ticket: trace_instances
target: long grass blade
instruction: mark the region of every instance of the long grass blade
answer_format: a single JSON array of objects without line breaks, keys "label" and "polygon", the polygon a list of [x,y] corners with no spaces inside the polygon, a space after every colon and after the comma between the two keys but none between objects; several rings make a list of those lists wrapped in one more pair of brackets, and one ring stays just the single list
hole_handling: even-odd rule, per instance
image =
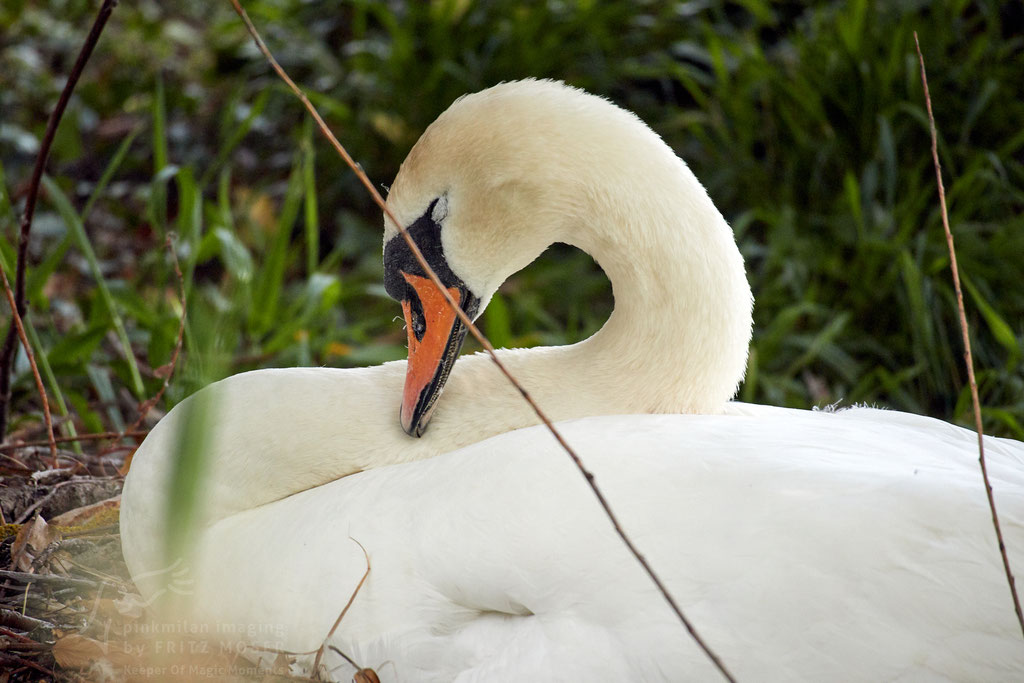
[{"label": "long grass blade", "polygon": [[199,186],[205,188],[213,178],[224,166],[231,154],[248,133],[259,116],[263,113],[269,98],[270,91],[263,91],[257,97],[250,110],[243,120],[236,125],[231,127],[228,138],[219,150],[217,156],[204,172],[199,181]]},{"label": "long grass blade", "polygon": [[292,231],[303,201],[304,186],[301,159],[297,159],[288,183],[282,207],[274,228],[273,238],[263,260],[262,267],[256,271],[253,302],[256,307],[253,326],[256,333],[262,335],[280,318],[279,304],[285,283],[285,277]]},{"label": "long grass blade", "polygon": [[81,219],[64,193],[52,179],[44,175],[42,181],[52,201],[74,237],[78,247],[87,261],[91,273],[95,281],[103,302],[110,316],[114,329],[122,348],[122,353],[130,374],[132,391],[139,399],[145,395],[145,387],[123,321],[111,294],[97,257],[94,251]]},{"label": "long grass blade", "polygon": [[304,127],[301,145],[303,157],[302,169],[303,173],[304,218],[306,253],[306,273],[309,278],[316,272],[319,260],[319,227],[318,204],[315,181],[315,148],[313,144],[313,128],[311,119],[307,119]]},{"label": "long grass blade", "polygon": [[[67,252],[74,241],[73,231],[69,230],[57,245],[28,275],[27,294],[29,301],[37,298],[48,280],[64,261]],[[92,191],[81,212],[80,217],[83,224],[87,221],[92,210],[121,165],[132,143],[140,131],[138,127],[126,136],[107,165]]]}]

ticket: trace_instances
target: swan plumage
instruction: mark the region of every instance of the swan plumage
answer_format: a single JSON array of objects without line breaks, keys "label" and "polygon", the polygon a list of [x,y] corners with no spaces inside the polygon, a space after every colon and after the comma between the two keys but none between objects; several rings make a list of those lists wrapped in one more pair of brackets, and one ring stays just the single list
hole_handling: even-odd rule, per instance
[{"label": "swan plumage", "polygon": [[[484,306],[500,283],[556,240],[577,245],[593,255],[612,280],[617,307],[599,334],[570,347],[501,351],[502,358],[550,414],[596,476],[625,527],[706,639],[740,680],[1018,680],[1024,668],[1024,646],[1014,619],[977,467],[973,433],[931,418],[865,408],[814,412],[727,403],[742,376],[750,333],[751,296],[731,231],[688,168],[636,117],[601,99],[553,82],[529,81],[500,85],[457,101],[417,142],[393,186],[387,202],[403,224],[433,226],[456,290]],[[198,405],[215,411],[189,568],[195,586],[180,606],[194,620],[254,626],[250,643],[301,652],[320,645],[366,569],[361,543],[373,563],[369,577],[330,642],[393,681],[712,680],[715,672],[616,537],[578,471],[486,358],[471,355],[457,361],[419,439],[397,418],[408,371],[405,361],[356,370],[294,369],[247,373],[219,382],[168,413],[136,453],[122,499],[122,540],[126,560],[144,596],[158,592],[163,545],[167,488],[178,432]],[[1012,560],[1024,562],[1024,444],[987,437],[989,465]],[[352,676],[348,666],[329,650],[325,662],[338,681]]]}]

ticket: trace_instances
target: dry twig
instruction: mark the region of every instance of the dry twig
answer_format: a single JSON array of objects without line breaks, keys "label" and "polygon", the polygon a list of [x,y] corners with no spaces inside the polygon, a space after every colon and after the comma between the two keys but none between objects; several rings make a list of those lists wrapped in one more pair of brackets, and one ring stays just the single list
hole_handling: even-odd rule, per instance
[{"label": "dry twig", "polygon": [[[114,440],[127,437],[140,438],[147,436],[150,430],[127,430],[123,432],[107,432],[57,437],[53,438],[56,443],[78,442],[104,440]],[[36,440],[0,445],[0,453],[15,451],[30,447],[45,446],[49,444],[49,440]]]},{"label": "dry twig", "polygon": [[426,261],[422,253],[405,228],[397,219],[366,174],[352,158],[333,134],[309,99],[280,66],[265,44],[238,0],[230,1],[244,22],[259,49],[278,75],[301,101],[327,139],[355,174],[385,215],[397,228],[419,264],[460,321],[480,344],[500,371],[519,392],[572,460],[587,482],[620,538],[643,568],[691,636],[723,676],[731,683],[735,680],[717,655],[701,638],[692,624],[685,616],[663,583],[623,530],[610,506],[598,487],[594,476],[525,389],[514,377],[497,356],[492,345],[455,301]]},{"label": "dry twig", "polygon": [[[0,624],[27,631],[32,631],[38,629],[46,629],[51,630],[55,628],[54,624],[8,609],[0,609]],[[5,635],[9,634],[8,629],[3,629]]]},{"label": "dry twig", "polygon": [[[365,548],[359,541],[354,538],[350,537],[350,539],[359,546],[363,553],[366,561],[366,570],[355,588],[351,594],[349,599],[326,636],[323,643],[317,651],[314,661],[313,670],[314,676],[318,676],[320,663],[325,650],[327,640],[331,638],[337,629],[369,575],[371,568],[369,557]],[[362,667],[353,664],[356,668],[362,670]]]},{"label": "dry twig", "polygon": [[[21,220],[16,265],[14,293],[12,303],[13,316],[18,325],[10,327],[0,353],[0,440],[6,432],[11,390],[10,381],[17,335],[21,337],[27,348],[19,318],[25,316],[26,306],[25,279],[27,267],[27,251],[32,222],[43,172],[59,124],[73,91],[118,0],[104,0],[96,18],[78,56],[47,125],[28,188],[25,208]],[[43,400],[49,424],[48,408],[44,394]]]},{"label": "dry twig", "polygon": [[[0,625],[0,635],[13,639],[25,644],[39,644],[33,639],[4,627]],[[23,629],[30,632],[35,626],[33,625],[32,627]],[[4,614],[0,616],[0,620],[7,616]],[[18,617],[23,616],[16,613],[12,613]],[[11,611],[9,610],[3,610],[4,613]],[[22,626],[27,625],[23,623]]]},{"label": "dry twig", "polygon": [[999,548],[1017,619],[1024,636],[1024,619],[997,512],[986,464],[980,403],[975,373],[957,261],[952,232],[950,228],[937,145],[937,135],[927,80],[924,61],[916,30],[914,36],[916,49],[920,64],[921,76],[926,104],[931,137],[931,149],[937,182],[942,220],[951,261],[951,270],[957,302],[960,326],[964,345],[964,357],[967,370],[978,442],[979,462]]},{"label": "dry twig", "polygon": [[11,289],[5,270],[0,265],[0,272],[5,292],[12,314],[12,324],[10,329],[15,332],[23,345],[41,400],[48,437],[48,444],[50,448],[52,459],[52,467],[58,467],[58,455],[47,394],[42,382],[30,343],[25,332],[22,318],[15,300],[15,296]]},{"label": "dry twig", "polygon": [[350,658],[335,647],[327,645],[327,641],[332,637],[367,579],[371,569],[368,553],[363,545],[353,537],[349,539],[358,545],[363,552],[366,563],[366,570],[357,584],[344,607],[324,639],[320,647],[315,650],[300,652],[290,651],[267,647],[251,646],[252,648],[260,651],[289,656],[298,656],[314,654],[313,675],[316,680],[320,680],[320,663],[327,647],[336,651],[358,670],[357,674],[361,671],[366,671]]},{"label": "dry twig", "polygon": [[46,585],[86,590],[100,588],[101,582],[78,578],[62,576],[54,574],[32,574],[24,572],[5,570],[0,570],[0,579],[10,580],[28,585],[33,584]]},{"label": "dry twig", "polygon": [[43,674],[48,676],[52,679],[56,679],[56,673],[32,661],[17,656],[0,653],[0,662],[4,663],[13,668],[18,666],[31,668],[38,671]]}]

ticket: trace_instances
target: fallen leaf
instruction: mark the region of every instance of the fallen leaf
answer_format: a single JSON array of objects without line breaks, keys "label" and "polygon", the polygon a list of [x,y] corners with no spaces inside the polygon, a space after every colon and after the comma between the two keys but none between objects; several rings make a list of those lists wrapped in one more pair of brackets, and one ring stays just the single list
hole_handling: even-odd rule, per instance
[{"label": "fallen leaf", "polygon": [[134,658],[118,646],[96,640],[77,634],[71,634],[61,638],[54,643],[52,650],[53,656],[58,665],[65,668],[82,669],[88,668],[97,662],[104,660],[118,666],[126,666],[134,663]]},{"label": "fallen leaf", "polygon": [[22,526],[11,547],[12,564],[18,571],[31,572],[33,562],[51,543],[60,538],[60,533],[57,529],[50,526],[40,514]]}]

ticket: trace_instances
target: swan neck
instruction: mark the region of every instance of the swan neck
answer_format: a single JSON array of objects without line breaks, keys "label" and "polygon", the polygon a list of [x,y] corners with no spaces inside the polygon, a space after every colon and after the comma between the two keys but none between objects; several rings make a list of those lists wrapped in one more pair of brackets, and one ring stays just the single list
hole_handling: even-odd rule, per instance
[{"label": "swan neck", "polygon": [[651,398],[638,400],[640,412],[717,413],[734,394],[745,370],[752,321],[752,300],[741,257],[730,228],[687,168],[679,162],[692,182],[688,192],[678,191],[665,197],[684,197],[688,200],[640,201],[615,211],[603,206],[597,214],[606,216],[605,221],[588,223],[592,227],[575,242],[595,259],[611,280],[615,307],[606,324],[575,352],[585,355],[595,377],[609,385],[602,389],[620,394],[629,387],[639,395]]}]

